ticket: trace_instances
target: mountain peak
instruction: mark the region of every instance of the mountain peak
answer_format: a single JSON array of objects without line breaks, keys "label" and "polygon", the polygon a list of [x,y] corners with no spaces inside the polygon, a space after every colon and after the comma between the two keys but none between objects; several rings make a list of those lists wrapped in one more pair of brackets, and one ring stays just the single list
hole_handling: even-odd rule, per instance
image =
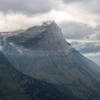
[{"label": "mountain peak", "polygon": [[50,25],[48,26],[52,25],[56,25],[56,22],[54,21],[45,21],[47,22],[43,22],[44,27],[45,26],[47,26]]},{"label": "mountain peak", "polygon": [[54,50],[58,51],[65,50],[67,45],[67,49],[70,48],[68,43],[66,42],[64,38],[61,30],[57,24],[56,25],[55,21],[46,21],[48,22],[44,22],[41,26],[35,26],[28,29],[24,32],[18,35],[19,36],[12,37],[11,36],[10,41],[12,41],[18,44],[19,46],[19,44],[25,46],[23,47],[29,48],[41,50],[47,50],[51,51],[49,50],[53,51],[51,50],[56,51]]},{"label": "mountain peak", "polygon": [[[44,23],[44,24],[40,26],[36,26],[29,29],[24,32],[19,34],[15,36],[12,36],[5,41],[7,45],[6,44],[3,50],[4,55],[9,61],[12,65],[14,67],[21,72],[34,78],[45,82],[48,83],[56,84],[58,91],[59,89],[62,94],[72,97],[73,95],[80,99],[71,98],[73,99],[68,98],[70,100],[100,100],[100,69],[97,65],[86,58],[84,57],[70,46],[65,40],[60,29],[55,22],[51,22],[47,23]],[[31,88],[35,87],[34,86],[33,84]],[[43,88],[43,91],[45,91],[45,88]],[[98,99],[95,98],[96,95]],[[67,100],[67,98],[65,98],[65,100]],[[2,67],[2,62],[1,65]],[[10,73],[12,72],[11,70]],[[40,92],[43,93],[45,92]],[[58,99],[53,99],[56,100]]]},{"label": "mountain peak", "polygon": [[[41,25],[38,25],[28,28],[26,31],[39,31],[40,30],[41,31],[41,30],[49,30],[49,31],[53,31],[59,29],[60,29],[59,26],[56,23],[55,21],[47,21],[42,23]],[[49,29],[52,29],[52,30],[49,30]],[[54,30],[53,29],[54,29]]]}]

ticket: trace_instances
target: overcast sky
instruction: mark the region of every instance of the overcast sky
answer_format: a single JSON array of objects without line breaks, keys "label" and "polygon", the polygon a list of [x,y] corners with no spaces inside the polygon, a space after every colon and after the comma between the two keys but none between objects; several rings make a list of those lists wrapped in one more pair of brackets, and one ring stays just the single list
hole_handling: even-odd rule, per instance
[{"label": "overcast sky", "polygon": [[0,31],[7,31],[14,30],[22,28],[26,28],[35,24],[38,24],[43,21],[48,20],[54,20],[59,24],[70,21],[74,22],[83,23],[88,25],[92,27],[96,27],[96,26],[100,25],[100,0],[0,0]]}]

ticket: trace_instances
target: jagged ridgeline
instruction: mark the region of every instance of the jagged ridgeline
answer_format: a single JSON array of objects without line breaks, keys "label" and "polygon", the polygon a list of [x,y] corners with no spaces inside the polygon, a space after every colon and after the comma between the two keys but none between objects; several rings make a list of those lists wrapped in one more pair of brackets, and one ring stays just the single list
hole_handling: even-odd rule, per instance
[{"label": "jagged ridgeline", "polygon": [[[28,29],[21,33],[17,34],[13,36],[8,36],[1,39],[1,50],[4,55],[8,60],[11,65],[17,70],[26,75],[29,76],[38,80],[43,81],[50,84],[53,84],[59,92],[60,93],[61,93],[60,97],[65,99],[62,99],[58,98],[61,100],[88,100],[100,100],[100,67],[80,54],[80,53],[73,48],[71,46],[68,42],[66,42],[62,34],[61,30],[55,22],[49,22],[39,26],[35,26]],[[56,97],[59,95],[55,95]],[[48,92],[50,92],[49,89]],[[58,99],[54,99],[57,100],[59,100]],[[43,99],[38,99],[41,100]]]}]

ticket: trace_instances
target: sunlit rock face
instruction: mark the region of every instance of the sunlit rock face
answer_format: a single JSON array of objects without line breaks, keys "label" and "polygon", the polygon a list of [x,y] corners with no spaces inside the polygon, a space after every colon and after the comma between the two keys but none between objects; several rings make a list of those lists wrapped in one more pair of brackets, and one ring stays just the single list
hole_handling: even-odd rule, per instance
[{"label": "sunlit rock face", "polygon": [[10,63],[18,70],[23,73],[37,79],[50,83],[58,85],[62,86],[61,87],[57,87],[58,89],[59,90],[66,95],[68,94],[68,91],[70,91],[70,96],[73,95],[81,100],[95,100],[95,95],[97,98],[96,100],[99,100],[100,98],[100,92],[99,94],[100,88],[99,90],[100,84],[99,86],[100,78],[99,80],[100,73],[100,69],[97,65],[81,55],[80,53],[73,48],[72,48],[70,44],[66,42],[62,34],[61,30],[55,22],[51,22],[49,23],[44,23],[44,24],[40,26],[36,26],[32,27],[21,33],[13,36],[8,37],[3,41],[4,43],[3,52],[7,58],[8,58]]}]

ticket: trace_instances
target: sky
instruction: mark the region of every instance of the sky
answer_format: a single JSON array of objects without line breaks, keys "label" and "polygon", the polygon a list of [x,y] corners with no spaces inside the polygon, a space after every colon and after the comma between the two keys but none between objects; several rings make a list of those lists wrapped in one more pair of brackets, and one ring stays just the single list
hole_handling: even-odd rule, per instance
[{"label": "sky", "polygon": [[0,31],[8,31],[13,30],[11,31],[22,28],[26,28],[35,24],[39,24],[41,22],[47,20],[54,20],[59,24],[70,21],[75,22],[87,24],[88,26],[95,27],[100,25],[100,0],[0,0],[0,27]]},{"label": "sky", "polygon": [[[74,47],[78,50],[83,54],[91,59],[100,65],[100,63],[98,63],[100,58],[100,0],[0,0],[0,32],[5,32],[18,30],[22,29],[26,29],[31,26],[38,24],[40,24],[45,21],[51,20],[55,20],[56,22],[62,29],[64,36],[72,45]],[[95,58],[94,56],[95,54]]]}]

